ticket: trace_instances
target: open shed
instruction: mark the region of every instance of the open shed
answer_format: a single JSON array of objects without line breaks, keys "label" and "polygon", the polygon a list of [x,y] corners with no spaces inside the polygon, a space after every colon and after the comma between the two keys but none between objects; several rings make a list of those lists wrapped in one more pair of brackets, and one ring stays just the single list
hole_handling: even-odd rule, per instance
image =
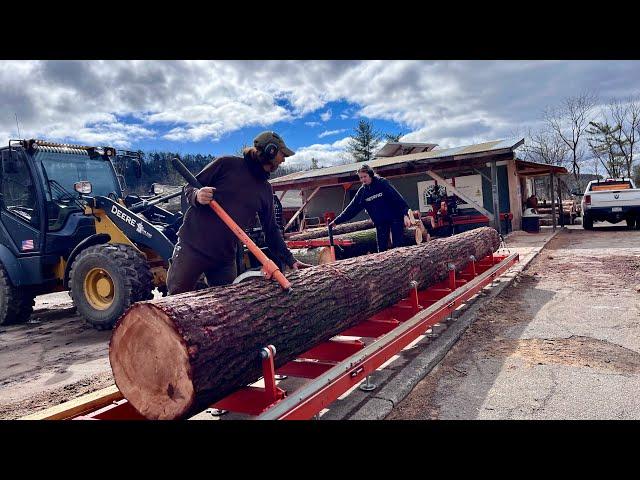
[{"label": "open shed", "polygon": [[[488,223],[500,231],[504,231],[504,223],[498,219],[511,218],[511,229],[520,230],[524,201],[531,193],[531,178],[546,175],[555,183],[555,177],[568,174],[566,168],[517,159],[516,149],[524,144],[524,139],[507,139],[445,149],[434,149],[436,144],[408,144],[404,150],[399,142],[385,145],[379,152],[390,156],[377,156],[368,163],[379,175],[388,179],[403,196],[411,208],[425,214],[430,208],[426,201],[426,193],[432,184],[446,185],[448,194],[456,195],[459,200],[459,213],[470,218],[465,229],[472,228]],[[348,164],[298,172],[271,180],[274,191],[280,195],[290,190],[301,190],[302,206],[291,219],[302,218],[298,229],[303,229],[307,223],[323,223],[327,212],[341,213],[361,186],[356,172],[363,162]],[[401,154],[409,148],[415,148],[416,145],[429,146],[416,153]],[[361,212],[353,221],[369,218],[365,212]],[[501,214],[496,218],[494,211]]]}]

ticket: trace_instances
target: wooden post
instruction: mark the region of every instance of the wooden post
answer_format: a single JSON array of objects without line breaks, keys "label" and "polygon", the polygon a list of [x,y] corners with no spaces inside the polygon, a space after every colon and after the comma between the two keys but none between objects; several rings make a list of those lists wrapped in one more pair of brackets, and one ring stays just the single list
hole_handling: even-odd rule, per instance
[{"label": "wooden post", "polygon": [[[299,223],[298,232],[302,232],[305,228],[306,220],[306,209],[305,211],[303,208],[301,217]],[[304,190],[304,188],[301,192],[302,199],[303,205],[306,204],[306,194]]]},{"label": "wooden post", "polygon": [[565,226],[565,222],[564,209],[562,198],[562,182],[560,178],[558,176],[557,180],[558,198],[559,199],[560,225],[562,228]]},{"label": "wooden post", "polygon": [[497,166],[495,160],[491,162],[491,179],[492,195],[494,215],[493,222],[494,228],[501,234],[501,226],[500,221],[498,181],[497,176]]},{"label": "wooden post", "polygon": [[522,192],[521,183],[518,176],[515,161],[515,159],[510,159],[507,164],[508,184],[509,194],[510,210],[513,215],[512,224],[512,230],[521,230],[522,208]]},{"label": "wooden post", "polygon": [[556,215],[555,200],[554,185],[555,177],[553,171],[551,171],[550,176],[551,201],[552,213],[552,219],[553,231],[555,231],[557,226]]},{"label": "wooden post", "polygon": [[292,217],[284,228],[285,232],[289,227],[295,220],[298,216],[319,190],[322,187],[316,187],[316,188],[309,197],[303,204],[300,208]]}]

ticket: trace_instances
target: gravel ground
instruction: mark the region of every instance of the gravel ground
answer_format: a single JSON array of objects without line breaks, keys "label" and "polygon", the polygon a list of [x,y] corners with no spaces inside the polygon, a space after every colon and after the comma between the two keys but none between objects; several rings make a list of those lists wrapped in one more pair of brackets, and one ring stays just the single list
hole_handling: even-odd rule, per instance
[{"label": "gravel ground", "polygon": [[640,232],[606,225],[593,231],[584,231],[579,226],[558,234],[524,272],[517,282],[481,308],[479,316],[436,368],[386,417],[391,420],[411,419],[640,419],[640,406],[633,399],[640,395],[640,324],[638,296],[640,289]]},{"label": "gravel ground", "polygon": [[97,331],[78,316],[67,291],[37,297],[33,315],[26,324],[0,326],[0,415],[0,419],[16,419],[114,384],[108,357],[108,347],[111,331]]}]

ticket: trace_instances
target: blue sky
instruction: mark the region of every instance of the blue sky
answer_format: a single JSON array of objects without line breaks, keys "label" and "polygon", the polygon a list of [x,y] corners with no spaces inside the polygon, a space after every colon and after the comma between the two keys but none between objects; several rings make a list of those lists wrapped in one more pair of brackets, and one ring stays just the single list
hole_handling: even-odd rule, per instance
[{"label": "blue sky", "polygon": [[[227,133],[216,139],[206,139],[187,143],[162,139],[146,139],[138,143],[138,148],[145,150],[155,149],[160,150],[164,149],[173,151],[219,155],[235,152],[245,144],[250,145],[254,137],[266,129],[275,131],[282,136],[289,147],[295,151],[306,146],[321,143],[334,142],[354,133],[355,128],[362,117],[357,115],[358,105],[342,101],[328,103],[325,108],[293,120],[275,122],[267,126],[253,125]],[[367,119],[372,122],[375,128],[383,133],[408,133],[409,129],[394,121],[375,119]],[[160,137],[165,134],[171,129],[167,127],[159,130]]]},{"label": "blue sky", "polygon": [[562,100],[588,90],[597,95],[603,107],[612,98],[622,99],[640,93],[640,61],[427,61],[411,60],[379,61],[157,61],[133,60],[111,61],[18,61],[0,61],[0,139],[18,138],[14,114],[18,116],[22,136],[82,144],[113,145],[127,149],[158,150],[219,155],[237,152],[243,144],[250,144],[256,134],[266,129],[279,132],[296,154],[286,162],[306,166],[314,156],[323,166],[345,161],[347,140],[360,119],[368,119],[381,132],[403,133],[402,141],[435,143],[444,148],[518,136],[542,125],[542,110],[559,105]]}]

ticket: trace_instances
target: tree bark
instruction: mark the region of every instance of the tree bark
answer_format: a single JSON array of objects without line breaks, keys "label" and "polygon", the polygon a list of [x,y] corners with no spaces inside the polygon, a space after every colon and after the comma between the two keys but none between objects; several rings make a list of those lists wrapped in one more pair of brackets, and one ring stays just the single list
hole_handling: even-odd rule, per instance
[{"label": "tree bark", "polygon": [[[371,220],[362,221],[347,223],[336,225],[333,229],[333,234],[336,235],[372,228],[374,226]],[[304,232],[287,237],[286,240],[309,240],[328,236],[327,227],[323,227],[321,228],[316,228],[310,229]]]},{"label": "tree bark", "polygon": [[276,367],[281,366],[320,342],[325,341],[407,296],[410,290],[410,282],[415,280],[421,289],[448,277],[447,264],[453,264],[456,270],[464,269],[472,255],[479,259],[491,254],[499,247],[500,239],[495,229],[484,227],[450,237],[292,272],[288,277],[292,285],[291,292],[284,292],[276,282],[260,279],[157,299],[132,305],[117,322],[110,342],[109,356],[116,385],[135,409],[149,419],[176,419],[195,414],[241,387],[256,381],[262,375],[259,350],[271,343],[277,347]]}]

